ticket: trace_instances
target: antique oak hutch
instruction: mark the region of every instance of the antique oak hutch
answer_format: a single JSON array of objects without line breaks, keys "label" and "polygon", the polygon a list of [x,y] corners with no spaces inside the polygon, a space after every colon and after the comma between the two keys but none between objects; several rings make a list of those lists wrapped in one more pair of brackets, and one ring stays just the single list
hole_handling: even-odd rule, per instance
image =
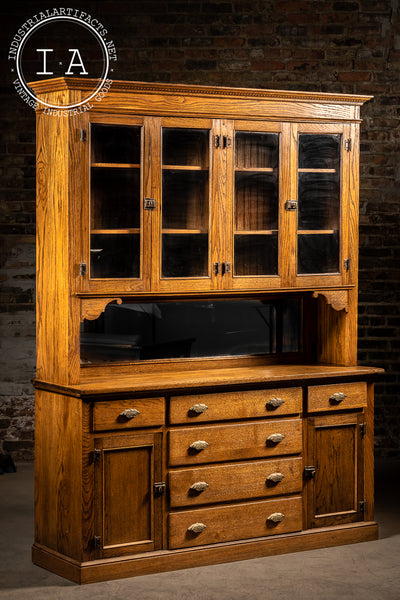
[{"label": "antique oak hutch", "polygon": [[[360,108],[367,96],[155,84],[118,81],[91,110],[67,117],[46,114],[41,104],[37,112],[37,330],[35,524],[34,563],[81,583],[375,539],[378,531],[373,514],[373,376],[378,370],[357,365],[358,171]],[[32,84],[37,97],[49,103],[74,104],[85,98],[92,82],[61,78]]]}]

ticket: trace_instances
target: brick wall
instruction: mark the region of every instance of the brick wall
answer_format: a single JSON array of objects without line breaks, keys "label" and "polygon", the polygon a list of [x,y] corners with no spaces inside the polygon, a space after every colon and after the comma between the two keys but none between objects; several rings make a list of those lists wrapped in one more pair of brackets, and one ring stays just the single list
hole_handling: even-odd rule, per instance
[{"label": "brick wall", "polygon": [[[114,78],[158,81],[373,94],[375,99],[363,107],[361,170],[361,210],[359,359],[361,363],[385,367],[388,373],[376,386],[376,429],[377,453],[382,456],[400,455],[400,356],[400,263],[399,259],[400,201],[400,25],[398,0],[320,1],[284,0],[220,1],[154,0],[86,2],[66,3],[100,18],[109,30],[117,48],[118,62]],[[0,327],[2,349],[0,435],[16,458],[32,458],[33,438],[33,392],[30,381],[34,371],[34,206],[35,120],[33,112],[14,93],[9,67],[4,61],[13,34],[26,19],[46,7],[47,3],[14,1],[2,7],[2,28],[3,32],[1,106],[2,138],[0,142],[2,199],[0,212],[2,240],[1,260],[2,304]]]}]

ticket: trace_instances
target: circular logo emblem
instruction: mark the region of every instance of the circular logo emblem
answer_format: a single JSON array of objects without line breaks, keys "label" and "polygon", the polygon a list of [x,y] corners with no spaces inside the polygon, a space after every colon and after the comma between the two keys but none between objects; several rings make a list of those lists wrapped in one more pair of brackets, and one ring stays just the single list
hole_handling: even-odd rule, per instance
[{"label": "circular logo emblem", "polygon": [[[11,63],[11,71],[17,77],[12,81],[19,96],[35,109],[38,103],[46,107],[45,111],[52,114],[56,111],[65,115],[72,114],[72,109],[88,109],[93,106],[93,102],[101,100],[111,87],[112,81],[108,76],[113,72],[117,56],[114,42],[107,39],[108,31],[100,21],[89,14],[78,9],[58,8],[38,13],[24,23],[15,34],[11,43],[8,58]],[[72,77],[89,80],[84,96],[75,102],[63,103],[55,97],[43,99],[36,95],[30,87],[30,83],[58,77]]]}]

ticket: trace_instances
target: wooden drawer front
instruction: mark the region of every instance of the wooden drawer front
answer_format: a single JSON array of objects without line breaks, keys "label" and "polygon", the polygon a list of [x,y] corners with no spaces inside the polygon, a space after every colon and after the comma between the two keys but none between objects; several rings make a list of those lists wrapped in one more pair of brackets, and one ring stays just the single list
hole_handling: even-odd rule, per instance
[{"label": "wooden drawer front", "polygon": [[93,431],[117,430],[156,426],[162,425],[165,420],[165,402],[164,398],[151,398],[147,399],[132,399],[112,401],[103,401],[94,403],[93,416]]},{"label": "wooden drawer front", "polygon": [[215,507],[170,513],[169,518],[169,545],[170,549],[210,544],[298,531],[302,529],[302,502],[301,497],[293,497],[293,498],[244,503],[227,506]]},{"label": "wooden drawer front", "polygon": [[302,388],[284,388],[276,389],[194,395],[172,397],[170,401],[170,423],[175,424],[194,423],[211,421],[263,417],[278,415],[286,415],[300,413],[302,409]]},{"label": "wooden drawer front", "polygon": [[268,460],[246,463],[239,463],[207,467],[199,467],[191,469],[180,469],[169,473],[170,506],[175,507],[208,504],[227,501],[234,501],[301,492],[302,486],[302,458],[289,458],[277,460]]},{"label": "wooden drawer front", "polygon": [[179,429],[170,431],[169,436],[169,465],[180,465],[231,461],[244,459],[292,454],[301,452],[302,446],[302,430],[301,419],[289,419],[287,420],[275,420],[218,426],[208,426]]},{"label": "wooden drawer front", "polygon": [[308,387],[308,412],[332,411],[346,409],[361,408],[367,405],[367,386],[365,382],[358,382],[356,383],[349,383],[328,385],[312,386]]}]

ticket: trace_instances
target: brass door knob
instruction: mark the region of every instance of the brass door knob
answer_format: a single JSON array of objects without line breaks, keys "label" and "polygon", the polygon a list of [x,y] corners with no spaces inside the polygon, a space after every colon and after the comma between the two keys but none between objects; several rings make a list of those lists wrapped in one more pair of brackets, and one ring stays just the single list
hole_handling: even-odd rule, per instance
[{"label": "brass door knob", "polygon": [[274,433],[267,437],[267,445],[268,443],[273,444],[277,444],[281,442],[282,442],[285,437],[283,434],[278,433]]},{"label": "brass door knob", "polygon": [[140,413],[141,412],[136,409],[132,408],[128,408],[121,412],[119,416],[128,420],[132,419],[138,416]]},{"label": "brass door knob", "polygon": [[274,410],[284,404],[284,400],[280,398],[276,397],[272,397],[274,398],[270,398],[266,403],[266,409],[269,410]]},{"label": "brass door knob", "polygon": [[200,492],[199,493],[203,491],[209,487],[209,484],[204,481],[198,481],[191,485],[189,489],[196,492]]},{"label": "brass door knob", "polygon": [[338,404],[344,400],[345,400],[346,396],[347,395],[342,392],[339,392],[332,394],[329,399],[331,404]]},{"label": "brass door knob", "polygon": [[208,447],[209,444],[206,441],[202,440],[198,440],[190,444],[189,448],[198,451],[200,451]]},{"label": "brass door knob", "polygon": [[282,473],[278,472],[277,472],[270,474],[267,478],[267,482],[274,484],[281,482],[284,478],[285,477]]},{"label": "brass door knob", "polygon": [[189,526],[187,530],[188,531],[191,533],[200,533],[206,529],[206,525],[203,523],[198,522]]},{"label": "brass door knob", "polygon": [[267,518],[267,521],[275,524],[281,522],[285,517],[286,516],[282,513],[278,512],[270,514]]}]

